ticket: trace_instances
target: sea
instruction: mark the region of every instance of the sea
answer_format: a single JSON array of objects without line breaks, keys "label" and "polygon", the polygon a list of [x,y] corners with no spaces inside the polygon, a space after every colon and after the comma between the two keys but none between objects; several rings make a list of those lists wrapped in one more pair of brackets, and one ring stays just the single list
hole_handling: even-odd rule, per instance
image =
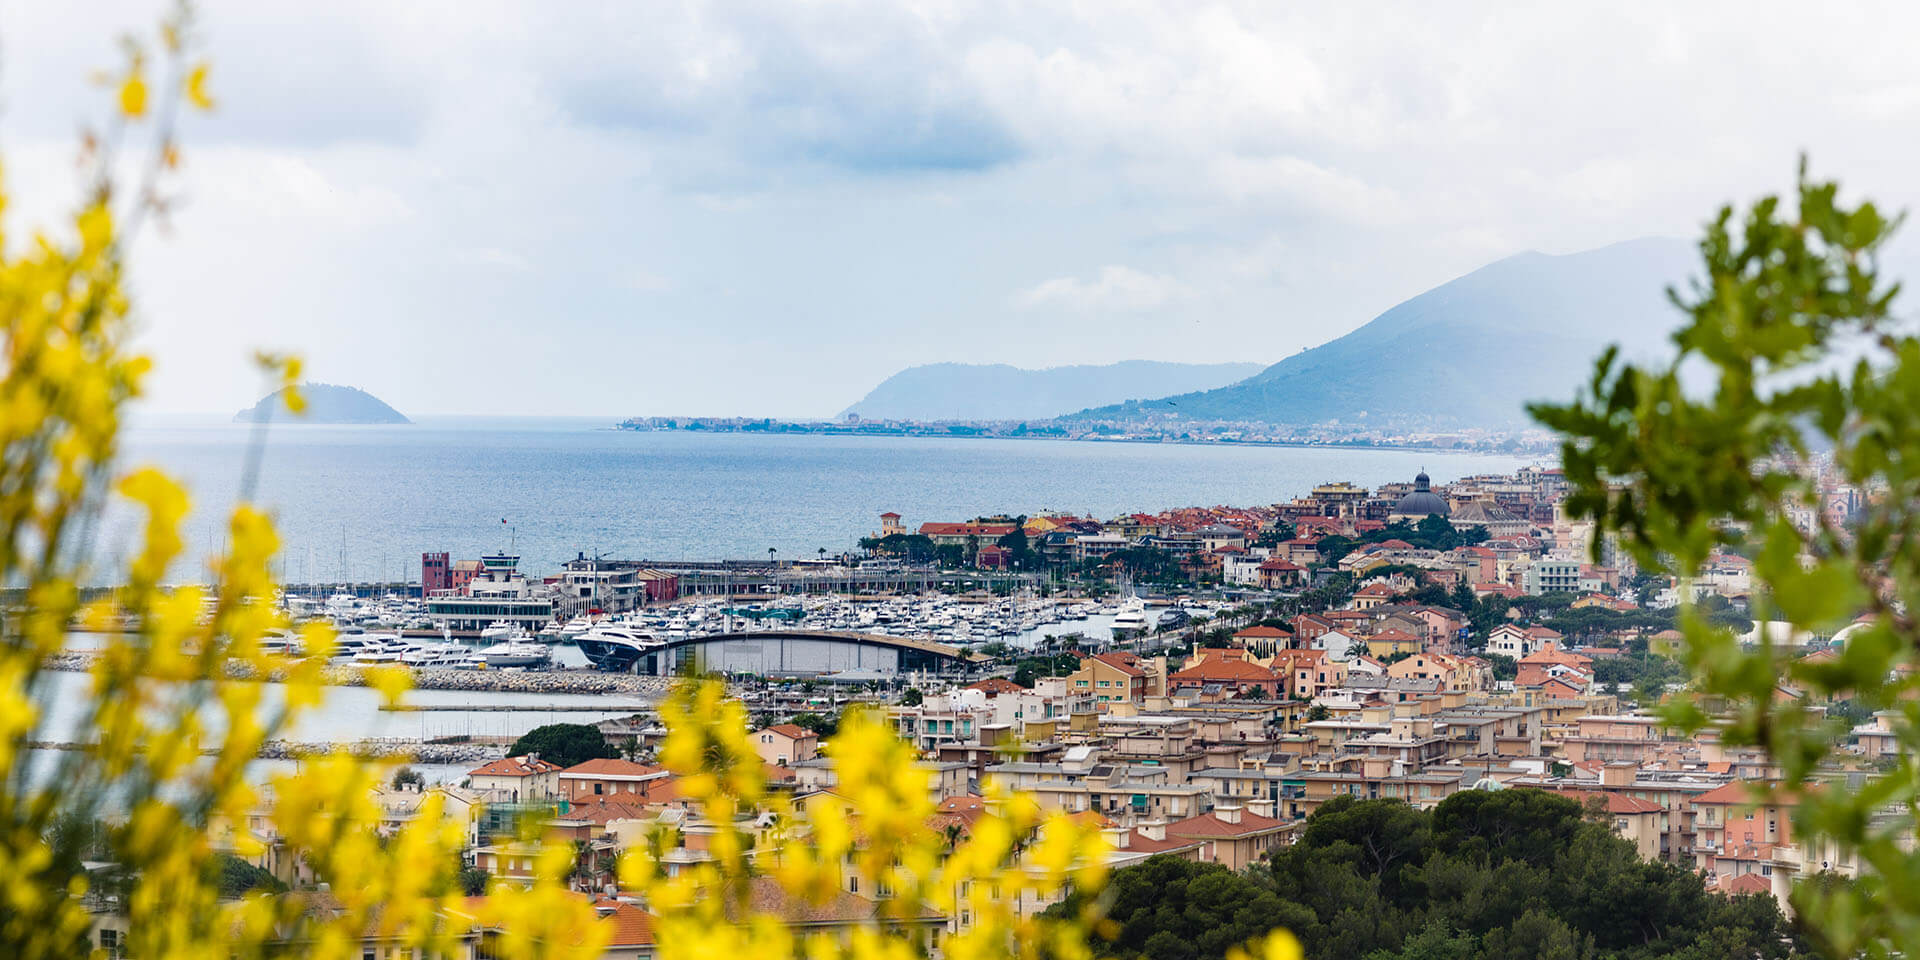
[{"label": "sea", "polygon": [[[524,572],[544,575],[581,554],[627,559],[798,559],[856,549],[858,539],[877,531],[881,512],[899,512],[908,524],[1052,510],[1099,517],[1188,506],[1267,504],[1306,495],[1318,483],[1343,479],[1366,485],[1409,480],[1424,468],[1437,483],[1472,474],[1510,471],[1533,461],[1504,456],[1401,449],[970,438],[855,437],[787,434],[623,431],[609,418],[440,418],[393,426],[272,425],[261,439],[251,426],[207,418],[150,418],[127,431],[123,461],[158,465],[186,483],[195,503],[188,521],[187,554],[172,576],[191,581],[224,549],[227,514],[243,496],[272,513],[284,547],[277,573],[285,583],[416,580],[423,551],[447,551],[457,560],[505,550],[520,554]],[[93,542],[100,579],[137,539],[137,518],[125,509],[109,512]],[[242,490],[250,448],[259,450],[257,480]]]}]

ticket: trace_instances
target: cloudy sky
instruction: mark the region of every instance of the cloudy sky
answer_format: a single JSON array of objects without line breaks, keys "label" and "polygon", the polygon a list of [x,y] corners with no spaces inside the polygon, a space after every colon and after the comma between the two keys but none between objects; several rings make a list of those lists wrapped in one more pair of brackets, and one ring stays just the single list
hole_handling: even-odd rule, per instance
[{"label": "cloudy sky", "polygon": [[[1717,204],[1787,187],[1803,148],[1819,172],[1897,207],[1914,206],[1920,91],[1911,8],[1741,4],[1320,4],[825,2],[641,4],[208,0],[200,10],[220,111],[187,124],[181,210],[168,233],[143,238],[134,272],[144,337],[160,364],[151,405],[169,411],[234,410],[260,392],[244,358],[257,346],[304,352],[314,378],[366,387],[408,413],[829,415],[902,366],[945,360],[1043,366],[1139,359],[1273,361],[1351,329],[1402,299],[1515,251],[1569,252],[1648,234],[1691,235]],[[86,73],[114,63],[114,33],[150,21],[162,3],[0,1],[0,136],[20,216],[46,216],[70,187],[74,132],[105,106]]]}]

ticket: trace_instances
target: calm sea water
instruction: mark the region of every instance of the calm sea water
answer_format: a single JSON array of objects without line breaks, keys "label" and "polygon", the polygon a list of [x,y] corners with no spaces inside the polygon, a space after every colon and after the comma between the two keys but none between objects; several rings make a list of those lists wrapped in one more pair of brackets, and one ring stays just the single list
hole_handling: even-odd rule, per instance
[{"label": "calm sea water", "polygon": [[[1367,485],[1409,479],[1423,466],[1437,482],[1468,474],[1511,470],[1528,462],[1507,457],[1408,451],[979,439],[869,438],[620,432],[605,420],[443,419],[402,426],[275,425],[268,434],[255,499],[274,513],[285,545],[281,577],[291,582],[417,578],[420,552],[446,550],[459,559],[513,547],[529,572],[547,573],[584,550],[626,559],[763,558],[771,546],[784,559],[852,549],[888,509],[904,514],[908,523],[1052,509],[1101,516],[1195,505],[1271,503],[1305,494],[1315,483],[1345,479]],[[224,512],[237,498],[251,427],[208,420],[176,420],[136,425],[126,437],[127,463],[156,463],[184,479],[194,493],[189,559],[173,575],[189,580],[223,543]],[[130,516],[110,515],[95,543],[100,556],[118,555],[134,538]]]}]

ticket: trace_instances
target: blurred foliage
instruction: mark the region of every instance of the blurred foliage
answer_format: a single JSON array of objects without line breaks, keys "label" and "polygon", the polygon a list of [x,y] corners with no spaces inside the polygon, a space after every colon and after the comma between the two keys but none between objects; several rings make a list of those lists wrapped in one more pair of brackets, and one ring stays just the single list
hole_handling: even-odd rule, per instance
[{"label": "blurred foliage", "polygon": [[[1843,202],[1838,184],[1809,180],[1803,166],[1795,194],[1764,197],[1742,213],[1721,209],[1700,241],[1701,275],[1670,298],[1685,314],[1672,357],[1641,366],[1607,351],[1575,402],[1533,407],[1533,416],[1562,434],[1570,513],[1597,520],[1596,556],[1605,540],[1625,548],[1645,572],[1678,576],[1685,587],[1717,549],[1751,558],[1756,586],[1751,619],[1784,621],[1813,636],[1832,635],[1864,616],[1833,657],[1805,658],[1770,635],[1748,646],[1689,607],[1680,616],[1693,696],[1672,698],[1665,710],[1685,730],[1718,729],[1726,744],[1764,746],[1784,774],[1762,792],[1794,809],[1795,840],[1826,862],[1858,865],[1858,877],[1801,881],[1793,891],[1794,905],[1832,956],[1920,955],[1920,860],[1913,850],[1915,804],[1919,803],[1920,687],[1920,551],[1912,549],[1920,513],[1920,342],[1891,309],[1898,287],[1881,276],[1881,254],[1897,223],[1867,202]],[[1837,771],[1846,720],[1826,717],[1808,702],[1839,697],[1890,715],[1901,753],[1885,772],[1845,779]],[[1867,492],[1865,509],[1850,517],[1823,498],[1816,456],[1835,479]]]},{"label": "blurred foliage", "polygon": [[[457,923],[448,910],[463,831],[430,794],[415,825],[382,838],[372,789],[385,778],[383,766],[345,756],[319,757],[260,791],[246,774],[261,749],[319,703],[329,632],[305,630],[310,659],[295,661],[262,650],[264,635],[287,626],[276,608],[269,564],[278,544],[270,518],[248,505],[234,507],[227,525],[228,552],[203,571],[184,572],[210,585],[167,587],[182,552],[187,491],[156,469],[115,470],[123,411],[139,395],[150,364],[130,348],[132,306],[123,284],[126,252],[141,223],[167,214],[170,176],[183,160],[172,134],[177,107],[212,108],[208,67],[195,56],[198,38],[191,12],[180,6],[162,22],[154,39],[124,38],[122,67],[102,77],[117,109],[110,125],[81,137],[82,197],[63,229],[0,237],[0,526],[0,580],[25,600],[0,620],[0,902],[0,956],[23,959],[88,956],[95,913],[124,921],[119,950],[143,958],[286,955],[358,958],[363,936],[440,953],[510,910],[543,956],[597,955],[600,935],[591,908],[551,881],[504,893]],[[46,659],[61,651],[73,622],[102,632],[72,729],[48,729],[48,700],[57,688]],[[87,558],[101,512],[116,493],[144,514],[140,540],[124,570],[92,569]],[[246,861],[272,846],[333,887],[327,894],[277,896]],[[263,354],[261,364],[284,387],[298,381],[297,359]],[[80,584],[112,578],[123,584],[106,600],[82,606]],[[373,685],[396,697],[407,683],[401,671],[376,674]],[[283,679],[285,697],[269,701],[266,685],[240,675]],[[75,741],[85,748],[35,754],[34,743]]]}]

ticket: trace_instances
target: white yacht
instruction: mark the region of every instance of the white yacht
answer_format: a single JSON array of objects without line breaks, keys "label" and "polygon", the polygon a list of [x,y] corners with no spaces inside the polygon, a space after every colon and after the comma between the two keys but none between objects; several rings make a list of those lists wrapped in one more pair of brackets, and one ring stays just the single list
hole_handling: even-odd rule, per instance
[{"label": "white yacht", "polygon": [[488,667],[521,667],[538,665],[547,662],[552,654],[545,644],[524,640],[511,640],[479,650],[478,655]]},{"label": "white yacht", "polygon": [[1117,634],[1122,632],[1133,633],[1143,632],[1154,625],[1154,618],[1148,614],[1144,600],[1137,596],[1129,596],[1120,606],[1111,625],[1112,630]]},{"label": "white yacht", "polygon": [[463,645],[457,643],[439,642],[419,645],[403,651],[400,655],[400,662],[413,667],[447,667],[457,665],[470,657],[471,651]]},{"label": "white yacht", "polygon": [[519,630],[516,625],[506,620],[495,620],[481,630],[479,636],[482,641],[503,641],[518,636]]}]

